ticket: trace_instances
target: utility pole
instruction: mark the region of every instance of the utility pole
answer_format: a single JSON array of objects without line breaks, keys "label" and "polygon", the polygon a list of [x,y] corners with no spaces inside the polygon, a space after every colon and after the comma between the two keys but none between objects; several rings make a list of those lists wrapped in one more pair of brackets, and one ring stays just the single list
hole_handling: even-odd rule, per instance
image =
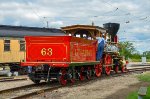
[{"label": "utility pole", "polygon": [[49,24],[47,20],[45,19],[48,17],[43,17],[44,19],[45,22],[46,20],[46,28],[49,28]]},{"label": "utility pole", "polygon": [[47,29],[49,27],[48,20],[47,22]]}]

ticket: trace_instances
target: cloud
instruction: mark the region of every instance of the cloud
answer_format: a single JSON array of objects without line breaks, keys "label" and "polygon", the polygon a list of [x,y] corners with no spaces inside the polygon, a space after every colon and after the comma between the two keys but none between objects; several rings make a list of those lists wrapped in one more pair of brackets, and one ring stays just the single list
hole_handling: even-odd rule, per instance
[{"label": "cloud", "polygon": [[54,27],[61,28],[59,27],[63,26],[64,22],[63,24],[63,21],[51,21],[53,22],[49,22],[50,27]]},{"label": "cloud", "polygon": [[[13,25],[29,26],[46,27],[47,25],[47,20],[49,24],[49,27],[54,27],[58,28],[62,26],[66,26],[76,24],[91,24],[93,20],[95,24],[96,25],[101,26],[105,23],[109,22],[120,23],[120,28],[118,32],[119,37],[121,42],[122,41],[136,41],[140,43],[134,43],[135,47],[136,45],[137,50],[142,50],[140,51],[150,50],[148,47],[149,45],[143,40],[148,40],[150,37],[149,29],[150,27],[149,21],[150,23],[150,1],[148,0],[140,1],[142,0],[125,0],[127,1],[121,0],[69,0],[8,0],[1,0],[0,3],[1,8],[0,11],[0,24]],[[144,46],[143,50],[140,46]],[[142,40],[142,42],[139,41]]]}]

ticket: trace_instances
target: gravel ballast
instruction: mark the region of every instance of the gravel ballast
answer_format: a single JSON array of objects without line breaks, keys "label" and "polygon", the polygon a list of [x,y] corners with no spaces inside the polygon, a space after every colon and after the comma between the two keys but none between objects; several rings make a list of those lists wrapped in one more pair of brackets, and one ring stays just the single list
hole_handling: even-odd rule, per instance
[{"label": "gravel ballast", "polygon": [[87,83],[80,85],[74,85],[70,87],[64,87],[60,89],[56,90],[52,92],[46,92],[44,96],[42,95],[38,95],[31,98],[35,99],[125,99],[125,96],[124,96],[120,98],[112,98],[108,97],[114,94],[114,95],[116,94],[117,96],[118,91],[122,90],[123,89],[130,89],[130,86],[133,85],[140,83],[133,73],[132,75],[127,75],[116,77],[110,77],[99,79],[98,80],[90,81]]}]

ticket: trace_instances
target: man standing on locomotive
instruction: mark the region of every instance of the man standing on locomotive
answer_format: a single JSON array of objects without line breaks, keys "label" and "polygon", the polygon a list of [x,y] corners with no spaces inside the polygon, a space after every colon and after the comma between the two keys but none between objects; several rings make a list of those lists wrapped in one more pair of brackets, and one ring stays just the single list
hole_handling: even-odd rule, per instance
[{"label": "man standing on locomotive", "polygon": [[96,39],[98,40],[98,47],[96,55],[96,60],[99,61],[100,61],[100,60],[102,57],[104,49],[106,42],[104,38],[105,38],[104,34],[102,35],[96,35]]}]

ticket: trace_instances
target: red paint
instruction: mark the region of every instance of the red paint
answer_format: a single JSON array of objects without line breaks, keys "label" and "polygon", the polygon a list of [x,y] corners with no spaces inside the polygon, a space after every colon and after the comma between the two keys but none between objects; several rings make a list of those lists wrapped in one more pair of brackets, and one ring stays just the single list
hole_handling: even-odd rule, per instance
[{"label": "red paint", "polygon": [[114,42],[118,43],[118,37],[117,34],[114,38]]},{"label": "red paint", "polygon": [[106,54],[104,58],[104,61],[105,65],[111,65],[112,63],[112,59],[111,55]]},{"label": "red paint", "polygon": [[100,64],[95,65],[95,73],[96,77],[100,77],[102,73],[102,65],[100,61]]},{"label": "red paint", "polygon": [[119,66],[115,66],[115,71],[117,74],[119,70]]},{"label": "red paint", "polygon": [[106,66],[105,65],[105,69],[106,75],[110,75],[111,70],[111,66],[108,65],[112,65],[112,59],[111,55],[106,54],[104,58],[104,62]]},{"label": "red paint", "polygon": [[61,67],[68,67],[71,62],[86,62],[95,61],[96,59],[96,45],[95,41],[91,40],[87,40],[82,38],[78,38],[69,36],[27,36],[26,38],[25,36],[26,44],[26,62],[21,63],[22,66],[36,66],[40,64],[49,64],[50,66]]},{"label": "red paint", "polygon": [[69,63],[67,62],[21,62],[21,66],[40,66],[42,64],[48,64],[49,66],[56,67],[68,67],[69,65]]},{"label": "red paint", "polygon": [[125,66],[122,66],[121,68],[121,72],[125,72]]},{"label": "red paint", "polygon": [[105,66],[105,69],[106,75],[110,75],[111,71],[111,67],[109,66]]}]

